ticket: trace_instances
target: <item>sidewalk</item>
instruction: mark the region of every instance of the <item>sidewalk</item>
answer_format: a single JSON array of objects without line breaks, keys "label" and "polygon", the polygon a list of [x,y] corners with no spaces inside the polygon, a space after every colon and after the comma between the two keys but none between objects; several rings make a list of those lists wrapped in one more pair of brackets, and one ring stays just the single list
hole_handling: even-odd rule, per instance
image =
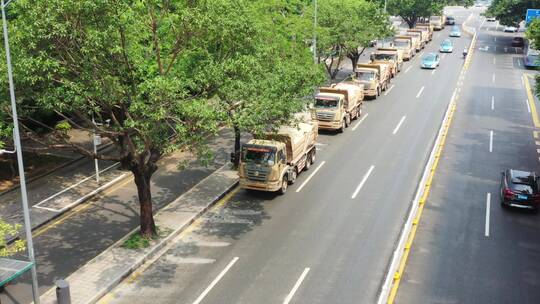
[{"label": "sidewalk", "polygon": [[[127,249],[120,247],[130,234],[121,239],[108,249],[69,276],[66,280],[70,283],[71,299],[73,304],[94,303],[105,294],[113,288],[123,279],[155,254],[211,206],[237,185],[238,180],[236,171],[231,170],[229,165],[227,164],[203,180],[194,187],[171,203],[155,215],[156,225],[161,229],[170,232],[160,240],[155,242],[148,248],[137,250]],[[52,288],[41,297],[41,304],[56,304],[56,297],[55,288]]]}]

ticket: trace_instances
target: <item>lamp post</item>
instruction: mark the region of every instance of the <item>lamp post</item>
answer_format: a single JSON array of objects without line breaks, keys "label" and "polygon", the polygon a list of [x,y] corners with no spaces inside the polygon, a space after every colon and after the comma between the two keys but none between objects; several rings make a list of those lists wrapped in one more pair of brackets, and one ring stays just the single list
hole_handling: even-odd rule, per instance
[{"label": "lamp post", "polygon": [[23,214],[27,247],[29,259],[32,264],[31,270],[33,299],[35,304],[39,304],[40,302],[36,268],[33,245],[27,194],[27,193],[23,160],[19,129],[14,87],[10,54],[7,23],[6,18],[5,7],[13,0],[9,0],[6,4],[4,0],[0,0],[2,15],[3,31],[8,75],[11,106],[13,121],[13,128],[15,151],[17,155],[18,167],[20,183],[22,204],[23,206]]}]

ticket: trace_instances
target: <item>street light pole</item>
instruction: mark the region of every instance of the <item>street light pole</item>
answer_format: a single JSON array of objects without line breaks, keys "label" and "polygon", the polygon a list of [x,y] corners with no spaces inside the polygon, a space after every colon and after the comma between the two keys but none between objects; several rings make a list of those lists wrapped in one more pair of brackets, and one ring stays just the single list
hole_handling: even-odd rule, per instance
[{"label": "street light pole", "polygon": [[23,208],[23,212],[26,240],[29,259],[32,264],[31,272],[32,280],[32,288],[34,303],[39,304],[40,302],[36,268],[33,245],[27,194],[27,193],[23,160],[18,121],[15,97],[14,85],[12,73],[12,69],[9,45],[8,32],[6,17],[5,8],[9,1],[8,1],[6,5],[4,0],[0,0],[2,15],[3,30],[8,74],[10,96],[13,120],[13,128],[15,149],[17,154],[19,176],[20,180],[21,196]]},{"label": "street light pole", "polygon": [[315,64],[317,64],[317,37],[316,33],[317,27],[317,8],[318,10],[317,4],[317,0],[314,0],[314,17],[313,36],[313,59]]},{"label": "street light pole", "polygon": [[[99,162],[97,157],[96,156],[94,160],[95,164],[95,170],[96,180],[98,184],[100,180],[99,171]],[[94,131],[92,139],[93,143],[94,155],[97,155],[97,135]],[[95,126],[96,124],[96,123],[94,119],[94,115],[92,113],[92,122]]]}]

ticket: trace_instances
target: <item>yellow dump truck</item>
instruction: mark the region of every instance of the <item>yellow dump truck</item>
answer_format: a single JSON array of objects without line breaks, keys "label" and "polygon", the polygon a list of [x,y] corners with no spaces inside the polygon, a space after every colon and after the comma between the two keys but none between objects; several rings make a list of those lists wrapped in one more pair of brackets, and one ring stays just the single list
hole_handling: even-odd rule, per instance
[{"label": "yellow dump truck", "polygon": [[433,32],[434,34],[433,27],[433,26],[428,23],[417,23],[416,26],[416,28],[420,29],[424,29],[429,32],[428,33],[429,41],[432,41],[433,37]]},{"label": "yellow dump truck", "polygon": [[346,82],[333,85],[332,87],[321,87],[318,94],[315,95],[315,101],[314,105],[319,129],[344,131],[350,124],[353,119],[357,119],[361,114],[361,109],[364,96],[364,85],[360,83]]},{"label": "yellow dump truck", "polygon": [[433,26],[434,30],[440,31],[440,30],[444,29],[445,25],[445,17],[444,15],[440,15],[438,16],[431,16],[429,20],[429,24],[430,24]]},{"label": "yellow dump truck", "polygon": [[245,189],[273,192],[278,191],[281,195],[287,191],[288,185],[294,183],[298,174],[304,170],[308,170],[315,161],[316,150],[315,145],[318,135],[318,131],[317,122],[312,120],[301,121],[296,126],[283,126],[275,133],[269,133],[265,134],[259,138],[253,139],[242,146],[239,168],[239,178],[241,187]]},{"label": "yellow dump truck", "polygon": [[378,63],[362,63],[358,64],[353,78],[354,80],[364,85],[364,95],[375,98],[375,99],[380,96],[381,92],[386,90],[390,81],[390,75],[389,68],[388,64]]},{"label": "yellow dump truck", "polygon": [[403,60],[407,61],[411,59],[416,53],[416,49],[414,48],[412,40],[413,38],[409,36],[394,36],[393,40],[393,44],[394,48],[395,48],[402,51],[403,53]]},{"label": "yellow dump truck", "polygon": [[407,31],[404,35],[412,38],[412,43],[416,52],[422,51],[420,50],[424,48],[424,46],[421,40],[421,33],[415,32],[411,32]]},{"label": "yellow dump truck", "polygon": [[418,33],[420,38],[420,40],[423,46],[421,47],[424,48],[429,42],[429,35],[427,31],[419,29],[411,29],[406,32],[411,33]]},{"label": "yellow dump truck", "polygon": [[392,48],[379,48],[370,55],[371,63],[385,63],[389,64],[390,69],[391,77],[395,77],[402,67],[403,63],[403,51],[398,49]]}]

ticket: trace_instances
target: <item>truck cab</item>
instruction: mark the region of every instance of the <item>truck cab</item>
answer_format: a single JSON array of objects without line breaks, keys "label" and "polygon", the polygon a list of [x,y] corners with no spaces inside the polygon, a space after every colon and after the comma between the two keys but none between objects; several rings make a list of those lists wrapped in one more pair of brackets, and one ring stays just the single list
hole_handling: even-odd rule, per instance
[{"label": "truck cab", "polygon": [[334,130],[341,130],[347,127],[350,122],[350,118],[345,117],[344,110],[345,106],[345,97],[343,94],[339,94],[328,92],[324,92],[324,90],[315,95],[314,106],[318,122],[319,129]]},{"label": "truck cab", "polygon": [[391,48],[378,48],[375,52],[371,54],[370,58],[372,63],[388,63],[390,67],[392,77],[395,77],[399,71],[401,71],[402,66],[403,62],[403,51],[397,49]]},{"label": "truck cab", "polygon": [[407,61],[411,59],[415,55],[416,51],[412,43],[412,38],[409,36],[395,36],[393,40],[393,44],[394,48],[402,51],[403,60]]},{"label": "truck cab", "polygon": [[411,37],[412,44],[416,52],[420,52],[424,47],[421,40],[421,34],[416,32],[410,32],[408,31],[403,35]]},{"label": "truck cab", "polygon": [[424,48],[426,48],[425,47],[429,41],[428,33],[419,29],[411,29],[407,31],[407,34],[416,34],[419,39],[420,39],[421,47]]},{"label": "truck cab", "polygon": [[364,95],[375,98],[375,99],[380,96],[381,92],[385,90],[388,83],[388,77],[384,75],[388,72],[386,71],[387,67],[381,64],[358,64],[354,76],[353,74],[353,79],[358,82],[364,85]]},{"label": "truck cab", "polygon": [[444,29],[444,25],[445,21],[443,17],[444,16],[431,16],[429,20],[429,24],[433,26],[434,30],[439,31],[443,29]]}]

